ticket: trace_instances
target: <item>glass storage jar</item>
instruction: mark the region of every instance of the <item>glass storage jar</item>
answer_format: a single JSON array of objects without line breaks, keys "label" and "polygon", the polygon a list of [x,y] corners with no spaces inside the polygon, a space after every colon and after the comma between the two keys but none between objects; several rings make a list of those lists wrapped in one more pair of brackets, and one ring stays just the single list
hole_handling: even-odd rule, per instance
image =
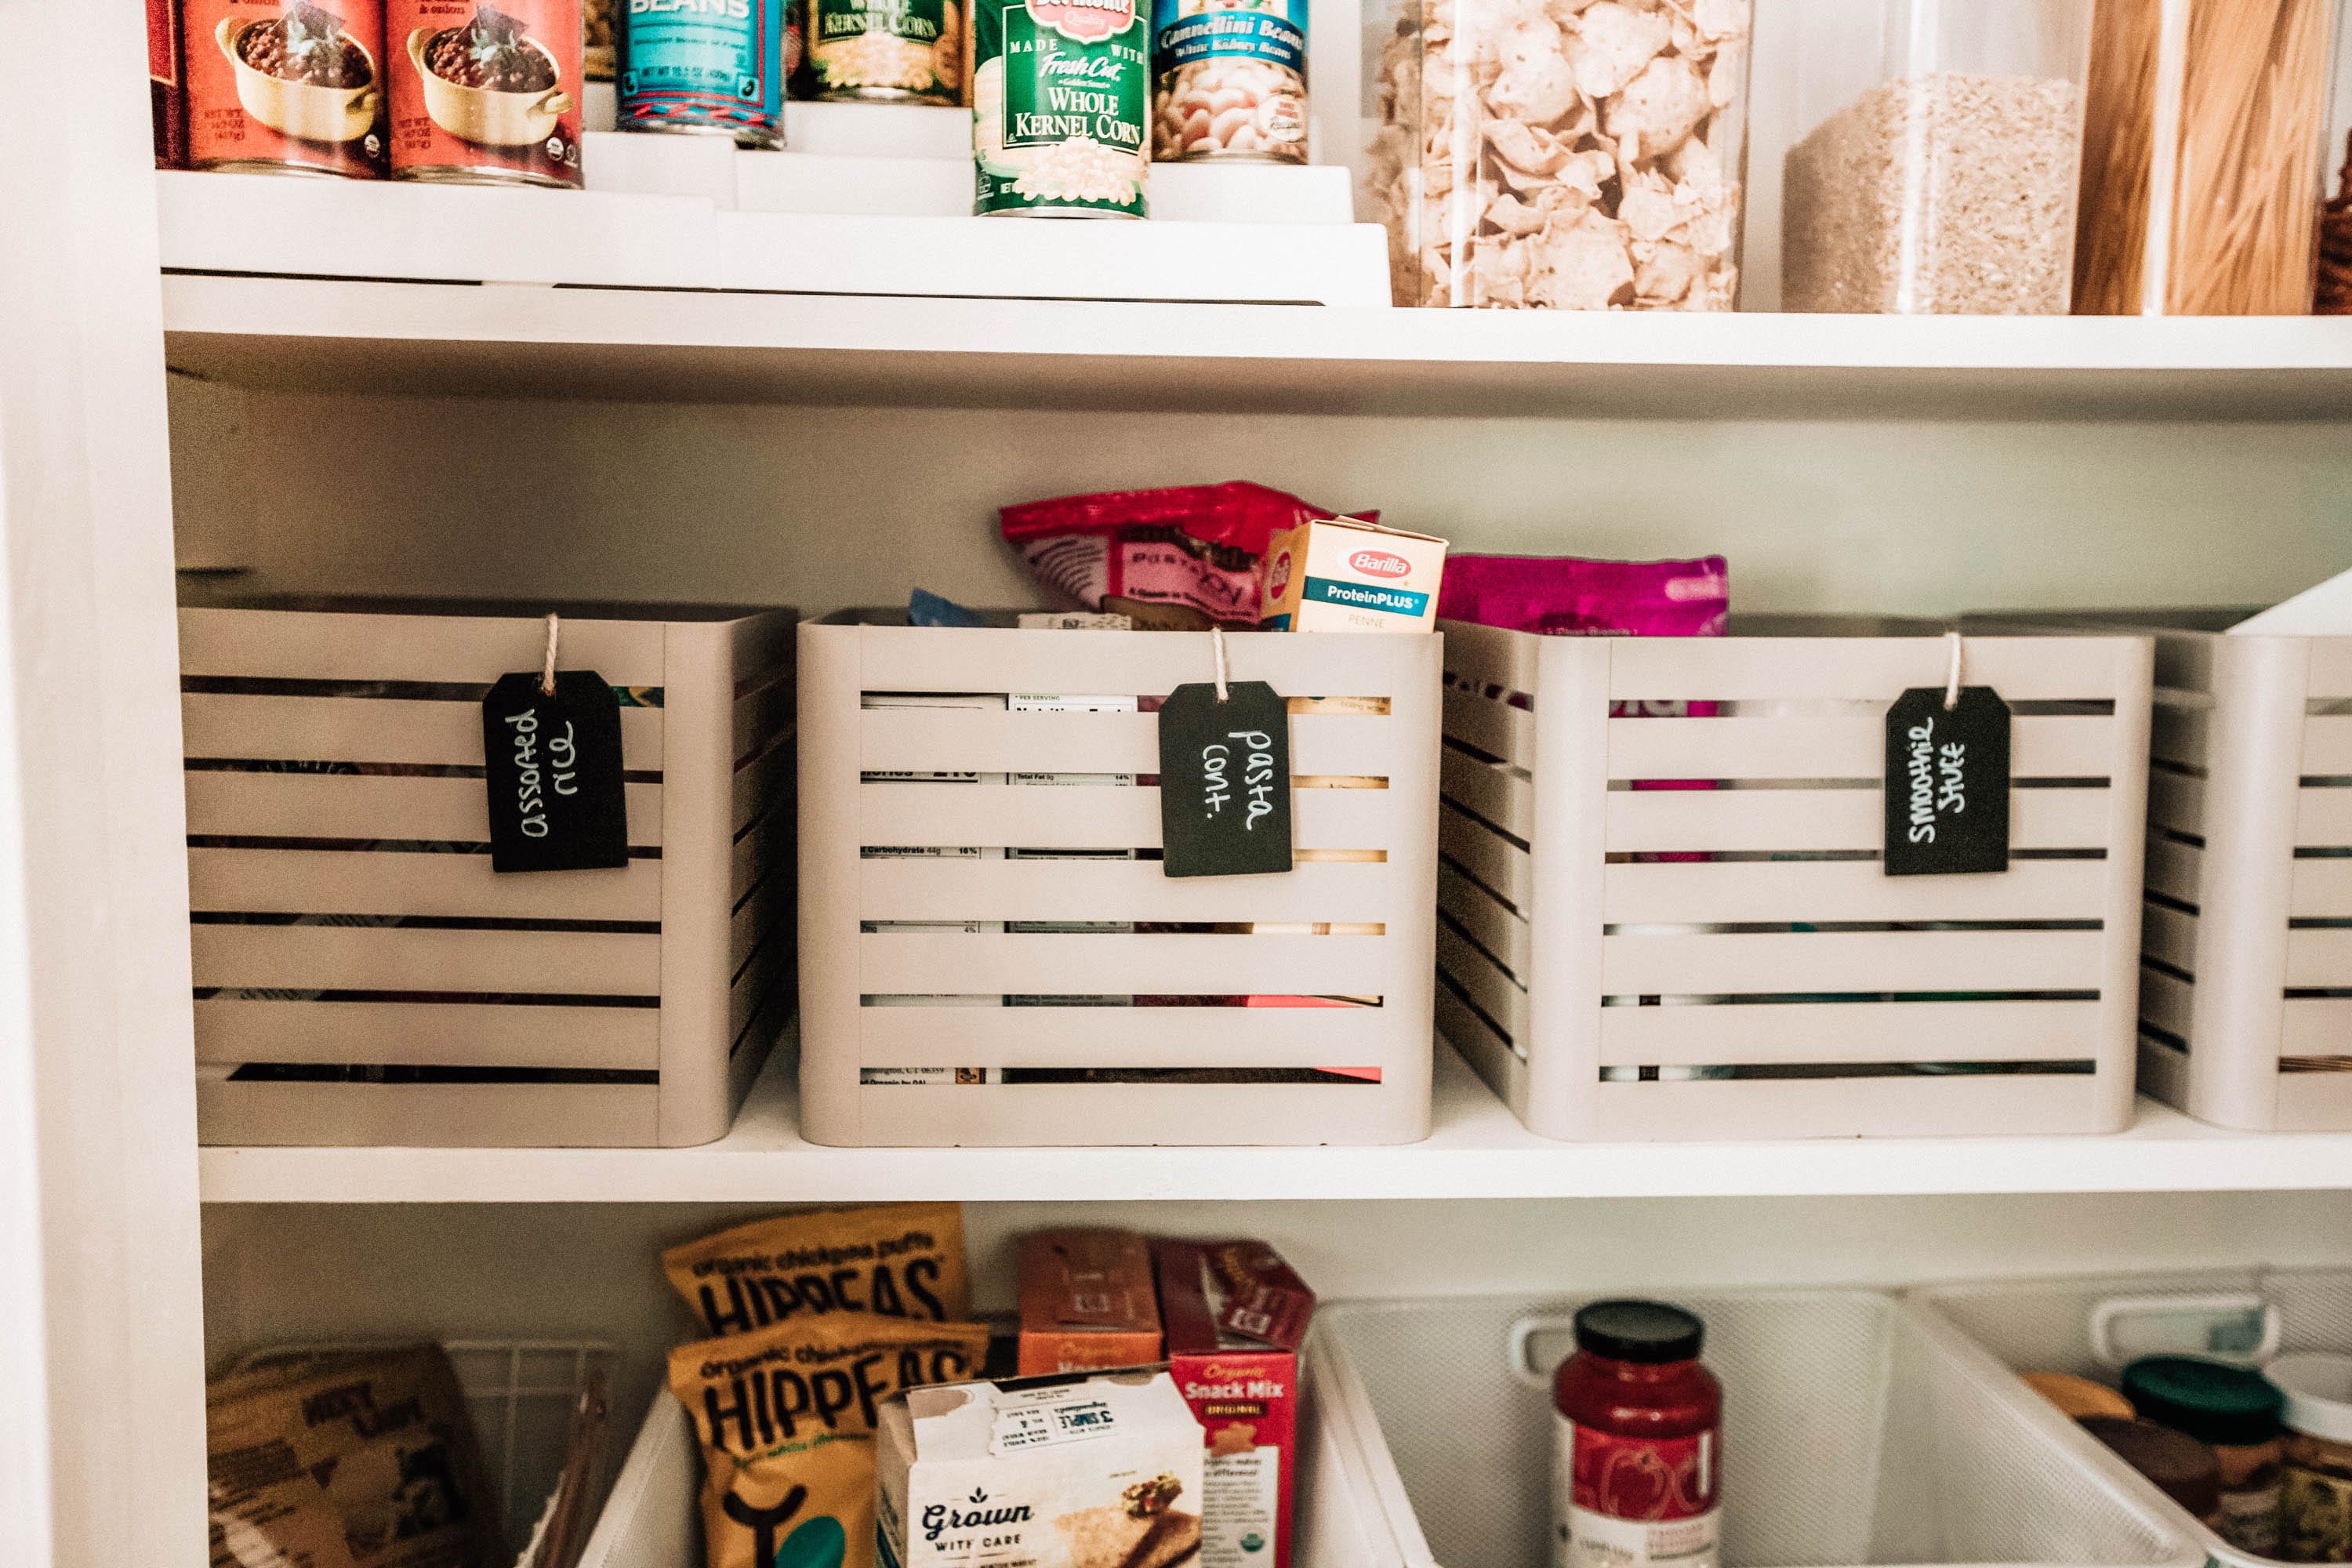
[{"label": "glass storage jar", "polygon": [[1717,310],[1737,307],[1753,0],[1402,0],[1375,82],[1381,123],[1367,161],[1371,196],[1389,230],[1394,298],[1402,305]]},{"label": "glass storage jar", "polygon": [[2018,315],[2066,313],[2070,302],[2093,0],[1888,0],[1877,29],[1853,27],[1850,7],[1805,5],[1798,124],[1805,131],[1784,159],[1782,201],[1782,308],[1796,311]]},{"label": "glass storage jar", "polygon": [[2302,314],[2313,309],[2322,202],[2332,170],[2329,89],[2338,0],[2102,0],[2088,96],[2076,310],[2087,314]]}]

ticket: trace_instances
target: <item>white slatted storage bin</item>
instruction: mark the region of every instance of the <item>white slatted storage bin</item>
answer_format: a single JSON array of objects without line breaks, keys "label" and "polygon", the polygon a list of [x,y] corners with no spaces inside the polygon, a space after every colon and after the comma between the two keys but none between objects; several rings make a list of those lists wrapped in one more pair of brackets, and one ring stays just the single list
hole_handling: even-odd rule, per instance
[{"label": "white slatted storage bin", "polygon": [[1403,1142],[1428,1132],[1440,647],[1434,636],[1252,634],[1227,637],[1233,679],[1266,681],[1290,700],[1297,868],[1284,875],[1168,879],[1161,872],[1155,699],[1213,675],[1211,637],[1194,633],[909,628],[871,612],[803,626],[800,632],[802,1122],[810,1141],[834,1145],[1282,1144]]},{"label": "white slatted storage bin", "polygon": [[1556,637],[1447,623],[1437,1013],[1440,1028],[1535,1132],[1574,1140],[2084,1132],[2119,1131],[2130,1115],[2150,663],[2148,642],[2134,637],[1968,638],[1965,680],[1995,688],[2012,708],[2011,865],[2005,873],[1890,879],[1882,868],[1885,710],[1905,689],[1945,685],[1950,651],[1943,636],[1823,636],[1838,623],[1807,622],[1809,635],[1673,639]]},{"label": "white slatted storage bin", "polygon": [[[2190,625],[2149,623],[2157,646],[2140,1020],[2140,1084],[2147,1091],[2208,1122],[2251,1131],[2352,1131],[2352,637],[2231,636]],[[2243,617],[2227,613],[2180,617],[2221,626]]]},{"label": "white slatted storage bin", "polygon": [[[1705,1361],[1724,1384],[1722,1562],[1731,1568],[1781,1564],[2200,1564],[2204,1558],[2185,1529],[2146,1495],[2119,1460],[2075,1441],[2070,1424],[1950,1328],[1885,1295],[1854,1289],[1674,1296],[1706,1322]],[[1305,1376],[1334,1409],[1329,1424],[1372,1489],[1365,1526],[1371,1546],[1353,1568],[1539,1568],[1554,1562],[1549,1526],[1554,1419],[1549,1374],[1572,1349],[1573,1300],[1487,1297],[1337,1305],[1319,1313]]]},{"label": "white slatted storage bin", "polygon": [[[2195,1354],[2248,1365],[2263,1365],[2278,1354],[2352,1350],[2352,1272],[2337,1269],[2239,1269],[1950,1284],[1924,1288],[1908,1294],[1920,1309],[1954,1326],[2008,1369],[2073,1373],[2115,1386],[2122,1365],[2142,1354]],[[2161,1509],[2214,1563],[2273,1568],[2279,1561],[2236,1549],[2152,1485],[2134,1475],[2134,1489],[2149,1505]],[[2067,1435],[2078,1453],[2105,1451],[2078,1427]]]},{"label": "white slatted storage bin", "polygon": [[[719,1138],[791,1011],[793,612],[733,608],[325,603],[299,608],[290,603],[183,610],[182,664],[201,1136],[209,1143],[606,1146],[684,1145]],[[593,670],[624,693],[622,725],[630,862],[625,868],[498,875],[490,868],[480,701],[501,673],[541,667],[547,608],[560,613],[562,668]]]}]

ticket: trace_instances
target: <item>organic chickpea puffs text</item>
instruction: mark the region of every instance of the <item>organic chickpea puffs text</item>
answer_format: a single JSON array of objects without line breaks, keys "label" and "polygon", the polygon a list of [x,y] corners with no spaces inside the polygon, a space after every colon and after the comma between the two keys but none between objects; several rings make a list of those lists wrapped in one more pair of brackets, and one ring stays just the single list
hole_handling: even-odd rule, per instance
[{"label": "organic chickpea puffs text", "polygon": [[932,1321],[961,1321],[970,1315],[961,1208],[955,1204],[924,1204],[810,1212],[762,1219],[670,1248],[662,1255],[666,1275],[710,1336],[746,1334],[777,1325],[845,1313]]}]

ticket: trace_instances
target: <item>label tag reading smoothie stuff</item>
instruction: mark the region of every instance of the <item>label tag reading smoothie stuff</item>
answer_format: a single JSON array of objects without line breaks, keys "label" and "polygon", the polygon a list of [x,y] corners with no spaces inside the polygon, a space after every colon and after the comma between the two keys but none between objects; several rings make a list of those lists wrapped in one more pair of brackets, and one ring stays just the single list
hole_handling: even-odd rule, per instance
[{"label": "label tag reading smoothie stuff", "polygon": [[1948,710],[1941,687],[1906,689],[1887,711],[1885,742],[1884,868],[1887,876],[1999,872],[2008,869],[2010,847],[2011,711],[1991,687],[1967,687]]},{"label": "label tag reading smoothie stuff", "polygon": [[1164,875],[1171,878],[1277,873],[1293,869],[1287,704],[1266,682],[1231,682],[1223,700],[1212,684],[1180,685],[1164,701],[1158,719]]},{"label": "label tag reading smoothie stuff", "polygon": [[539,672],[509,672],[493,686],[483,704],[485,765],[493,868],[499,873],[625,867],[628,857],[619,710],[614,690],[593,670],[559,672],[551,698],[542,689]]}]

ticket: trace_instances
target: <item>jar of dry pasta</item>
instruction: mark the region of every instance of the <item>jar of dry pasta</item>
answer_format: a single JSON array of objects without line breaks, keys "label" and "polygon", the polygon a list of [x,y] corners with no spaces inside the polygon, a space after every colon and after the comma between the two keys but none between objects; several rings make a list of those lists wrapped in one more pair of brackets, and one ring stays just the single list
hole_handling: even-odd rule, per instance
[{"label": "jar of dry pasta", "polygon": [[2330,80],[2338,0],[2114,0],[2099,5],[2089,86],[2075,308],[2078,313],[2209,315],[2303,314],[2313,310],[2324,195],[2335,141],[2329,131]]},{"label": "jar of dry pasta", "polygon": [[964,103],[966,0],[806,0],[805,33],[815,97],[821,100],[899,101],[953,106]]},{"label": "jar of dry pasta", "polygon": [[1381,127],[1369,152],[1368,177],[1389,232],[1392,282],[1401,305],[1725,310],[1738,304],[1752,0],[1696,0],[1667,6],[1608,0],[1404,0],[1381,54],[1376,86]]},{"label": "jar of dry pasta", "polygon": [[1923,9],[1907,0],[1887,0],[1876,34],[1843,27],[1832,8],[1809,7],[1798,17],[1807,69],[1798,96],[1801,135],[1783,163],[1781,309],[1793,311],[2011,315],[2066,314],[2072,297],[2093,0],[1986,0]]}]

